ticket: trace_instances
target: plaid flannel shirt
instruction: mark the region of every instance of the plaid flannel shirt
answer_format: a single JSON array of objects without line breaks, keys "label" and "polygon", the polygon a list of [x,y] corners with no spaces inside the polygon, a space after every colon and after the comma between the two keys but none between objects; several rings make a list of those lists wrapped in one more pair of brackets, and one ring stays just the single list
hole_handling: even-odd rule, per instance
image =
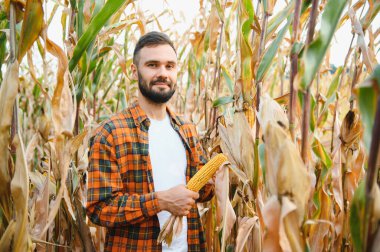
[{"label": "plaid flannel shirt", "polygon": [[[88,177],[87,208],[87,215],[93,223],[107,227],[105,251],[162,251],[161,244],[157,244],[157,239],[160,231],[160,227],[157,215],[161,210],[159,206],[154,187],[152,169],[148,151],[148,130],[150,122],[147,116],[136,101],[132,106],[108,119],[96,131],[90,142]],[[186,149],[187,162],[186,177],[187,182],[206,161],[194,125],[185,122],[168,108],[167,110],[173,127],[180,136]],[[188,251],[205,251],[206,247],[203,229],[196,204],[195,203],[188,215],[188,229],[187,233]],[[207,184],[200,192],[200,198],[196,201],[201,202],[210,200],[214,193],[214,187]]]}]

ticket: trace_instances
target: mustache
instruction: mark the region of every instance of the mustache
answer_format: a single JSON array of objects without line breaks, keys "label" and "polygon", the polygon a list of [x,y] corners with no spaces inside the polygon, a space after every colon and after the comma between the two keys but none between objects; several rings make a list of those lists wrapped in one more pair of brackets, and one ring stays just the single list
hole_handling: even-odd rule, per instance
[{"label": "mustache", "polygon": [[154,85],[159,82],[162,83],[166,84],[170,86],[172,86],[172,81],[170,81],[166,78],[162,78],[161,77],[157,78],[157,79],[150,82],[151,85]]}]

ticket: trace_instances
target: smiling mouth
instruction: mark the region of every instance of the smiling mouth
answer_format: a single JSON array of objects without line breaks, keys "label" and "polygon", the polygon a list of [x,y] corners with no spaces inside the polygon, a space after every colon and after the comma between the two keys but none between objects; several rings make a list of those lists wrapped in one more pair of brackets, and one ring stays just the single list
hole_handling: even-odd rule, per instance
[{"label": "smiling mouth", "polygon": [[152,86],[160,86],[161,87],[165,86],[170,87],[170,84],[165,82],[155,82],[155,84],[154,82]]}]

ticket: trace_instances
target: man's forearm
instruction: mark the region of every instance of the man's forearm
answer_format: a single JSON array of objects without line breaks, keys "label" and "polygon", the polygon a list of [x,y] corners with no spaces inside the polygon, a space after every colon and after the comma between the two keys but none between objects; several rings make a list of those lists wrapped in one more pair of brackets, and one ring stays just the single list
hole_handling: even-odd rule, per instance
[{"label": "man's forearm", "polygon": [[158,203],[158,200],[155,193],[151,193],[140,195],[134,194],[130,195],[118,193],[119,194],[96,202],[88,203],[87,206],[87,213],[91,221],[96,224],[107,227],[117,227],[140,223],[148,219],[157,214],[161,210]]}]

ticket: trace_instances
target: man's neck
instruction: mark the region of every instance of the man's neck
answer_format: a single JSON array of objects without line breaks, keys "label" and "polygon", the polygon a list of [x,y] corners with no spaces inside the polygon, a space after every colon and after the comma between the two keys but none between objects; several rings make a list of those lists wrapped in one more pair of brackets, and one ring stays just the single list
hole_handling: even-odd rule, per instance
[{"label": "man's neck", "polygon": [[139,106],[142,108],[149,118],[156,120],[162,120],[165,118],[166,114],[166,103],[155,103],[151,101],[146,98],[140,93],[139,92],[138,100]]}]

